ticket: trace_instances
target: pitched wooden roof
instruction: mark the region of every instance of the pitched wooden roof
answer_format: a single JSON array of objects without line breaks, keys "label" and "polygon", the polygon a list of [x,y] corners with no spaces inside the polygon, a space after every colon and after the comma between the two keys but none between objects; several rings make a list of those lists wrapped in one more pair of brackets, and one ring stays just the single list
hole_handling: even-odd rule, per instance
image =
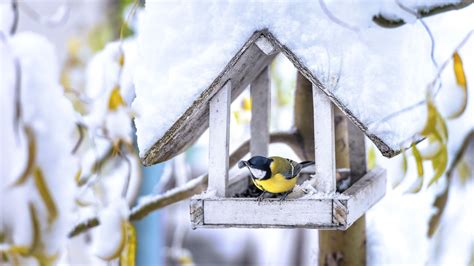
[{"label": "pitched wooden roof", "polygon": [[284,45],[268,30],[264,29],[256,32],[252,35],[222,71],[215,79],[187,109],[166,132],[144,155],[141,159],[145,165],[150,165],[167,160],[182,152],[197,140],[208,127],[209,123],[209,102],[212,97],[224,84],[227,80],[232,80],[232,100],[234,100],[266,66],[270,64],[273,58],[280,52],[284,54],[294,65],[300,73],[326,94],[337,107],[341,109],[354,124],[374,143],[384,156],[391,157],[399,153],[401,151],[388,145],[378,136],[368,132],[367,127],[329,90],[325,88],[315,75],[309,69],[293,52]]}]

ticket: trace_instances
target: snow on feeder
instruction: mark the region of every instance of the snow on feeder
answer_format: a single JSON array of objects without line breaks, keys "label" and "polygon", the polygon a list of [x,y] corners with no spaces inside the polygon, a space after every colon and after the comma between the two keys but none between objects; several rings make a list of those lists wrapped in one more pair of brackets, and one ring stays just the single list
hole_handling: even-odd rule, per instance
[{"label": "snow on feeder", "polygon": [[[154,144],[142,157],[144,164],[149,165],[170,159],[188,147],[209,127],[209,171],[207,192],[194,196],[191,200],[190,212],[193,228],[202,227],[238,227],[261,228],[271,227],[288,228],[300,227],[305,228],[345,230],[385,195],[386,185],[386,171],[378,167],[366,173],[364,133],[378,148],[385,156],[392,156],[400,152],[385,143],[377,136],[368,132],[366,127],[331,91],[326,89],[318,79],[292,51],[265,29],[254,33],[220,73],[218,77],[196,98],[192,104]],[[250,150],[252,155],[268,155],[269,137],[270,85],[268,67],[278,53],[282,53],[291,61],[298,71],[312,83],[313,107],[314,114],[315,166],[310,173],[314,174],[308,181],[317,192],[303,197],[290,197],[282,202],[277,199],[266,199],[260,203],[256,198],[234,196],[248,189],[248,171],[240,172],[235,176],[229,176],[229,148],[230,104],[249,84],[252,100],[252,113]],[[348,123],[350,170],[352,181],[349,187],[340,193],[336,193],[336,169],[333,108],[339,108],[352,123]]]}]

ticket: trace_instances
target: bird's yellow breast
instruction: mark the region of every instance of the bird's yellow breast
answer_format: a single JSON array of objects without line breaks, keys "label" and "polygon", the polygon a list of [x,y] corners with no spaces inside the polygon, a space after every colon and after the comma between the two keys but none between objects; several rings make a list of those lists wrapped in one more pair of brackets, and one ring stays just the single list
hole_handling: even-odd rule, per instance
[{"label": "bird's yellow breast", "polygon": [[270,179],[262,180],[254,179],[254,182],[257,187],[261,190],[262,190],[273,193],[281,193],[291,191],[295,185],[297,181],[297,178],[287,179],[282,175],[278,173],[268,178]]}]

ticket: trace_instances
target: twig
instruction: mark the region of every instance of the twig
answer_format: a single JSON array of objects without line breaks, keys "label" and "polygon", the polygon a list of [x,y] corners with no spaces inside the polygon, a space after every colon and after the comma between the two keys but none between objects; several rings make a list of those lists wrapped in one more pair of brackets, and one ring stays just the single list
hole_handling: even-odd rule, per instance
[{"label": "twig", "polygon": [[76,127],[79,133],[79,137],[77,142],[71,152],[73,154],[75,154],[81,145],[84,139],[84,134],[83,130],[85,127],[86,126],[80,123],[76,123]]},{"label": "twig", "polygon": [[401,3],[399,0],[396,1],[396,2],[399,7],[403,10],[412,15],[416,17],[425,29],[427,33],[429,36],[431,43],[431,54],[430,52],[431,59],[435,67],[438,68],[438,65],[434,56],[435,45],[435,41],[432,33],[428,26],[419,14]]},{"label": "twig", "polygon": [[[474,0],[463,0],[462,2],[450,4],[442,3],[438,5],[427,8],[421,8],[418,10],[416,10],[417,16],[418,17],[422,18],[431,16],[450,11],[457,10],[464,8],[468,6],[474,2]],[[395,28],[403,25],[406,23],[402,18],[395,19],[387,17],[381,14],[379,14],[372,17],[373,22],[382,27],[389,28]]]},{"label": "twig", "polygon": [[[160,195],[156,195],[153,199],[146,204],[136,206],[132,210],[129,217],[130,220],[139,220],[152,212],[188,198],[203,191],[207,188],[208,174],[192,179],[182,186],[177,187]],[[293,132],[283,133],[274,133],[270,135],[270,143],[284,143],[292,148],[296,148],[295,153],[302,152],[296,150],[300,150],[301,145],[297,144],[300,141],[297,133]],[[248,139],[232,153],[229,158],[229,167],[233,167],[242,158],[250,151],[250,142]],[[70,237],[76,236],[85,231],[100,224],[97,217],[87,219],[87,220],[76,225],[68,235]]]},{"label": "twig", "polygon": [[332,14],[332,13],[327,7],[324,1],[325,0],[319,0],[319,2],[320,6],[323,11],[329,18],[330,19],[337,24],[340,25],[340,26],[355,32],[359,32],[359,28],[358,28],[347,23],[341,20]]},{"label": "twig", "polygon": [[10,35],[14,35],[16,32],[18,27],[19,15],[18,4],[18,0],[12,0],[11,6],[13,13],[13,20],[12,24],[10,28]]},{"label": "twig", "polygon": [[19,140],[20,138],[20,125],[22,121],[22,109],[21,102],[22,82],[21,84],[22,79],[21,64],[18,58],[16,57],[14,58],[15,76],[15,92],[14,96],[15,106],[14,127],[17,133],[18,138],[16,139]]}]

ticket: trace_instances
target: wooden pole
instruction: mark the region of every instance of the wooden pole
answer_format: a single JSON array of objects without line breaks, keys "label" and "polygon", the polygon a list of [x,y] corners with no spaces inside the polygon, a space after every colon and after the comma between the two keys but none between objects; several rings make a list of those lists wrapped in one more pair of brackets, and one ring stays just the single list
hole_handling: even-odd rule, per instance
[{"label": "wooden pole", "polygon": [[210,102],[209,110],[209,174],[208,187],[216,191],[216,195],[222,197],[227,196],[227,192],[229,176],[228,177],[229,161],[229,139],[230,115],[231,93],[231,83],[229,80],[213,97]]},{"label": "wooden pole", "polygon": [[[319,265],[352,265],[357,266],[362,265],[366,265],[366,229],[365,214],[346,231],[319,231]],[[351,183],[355,182],[366,173],[365,149],[364,137],[362,132],[346,119],[344,114],[336,107],[335,111],[336,145],[336,162],[337,168],[351,168]]]},{"label": "wooden pole", "polygon": [[270,112],[271,100],[269,71],[267,66],[250,85],[250,89],[252,104],[250,150],[251,156],[259,155],[264,156],[268,156],[268,148],[270,140],[269,128],[270,122]]},{"label": "wooden pole", "polygon": [[[359,220],[352,225],[347,231],[319,231],[319,265],[366,265],[366,249],[365,242],[366,238],[365,229],[365,216],[362,216]],[[305,77],[298,73],[295,95],[294,119],[296,129],[301,138],[305,152],[303,160],[314,160],[314,139],[313,116],[312,84]],[[348,122],[335,125],[335,136],[336,146],[344,148],[336,150],[336,168],[342,167],[349,168],[350,156],[347,129]],[[339,110],[335,110],[335,116],[340,118]]]},{"label": "wooden pole", "polygon": [[314,123],[314,128],[315,164],[316,165],[315,172],[315,181],[314,185],[317,190],[326,193],[334,193],[336,190],[336,173],[335,156],[334,123],[333,106],[330,100],[317,86],[313,85],[312,89],[313,99]]}]

